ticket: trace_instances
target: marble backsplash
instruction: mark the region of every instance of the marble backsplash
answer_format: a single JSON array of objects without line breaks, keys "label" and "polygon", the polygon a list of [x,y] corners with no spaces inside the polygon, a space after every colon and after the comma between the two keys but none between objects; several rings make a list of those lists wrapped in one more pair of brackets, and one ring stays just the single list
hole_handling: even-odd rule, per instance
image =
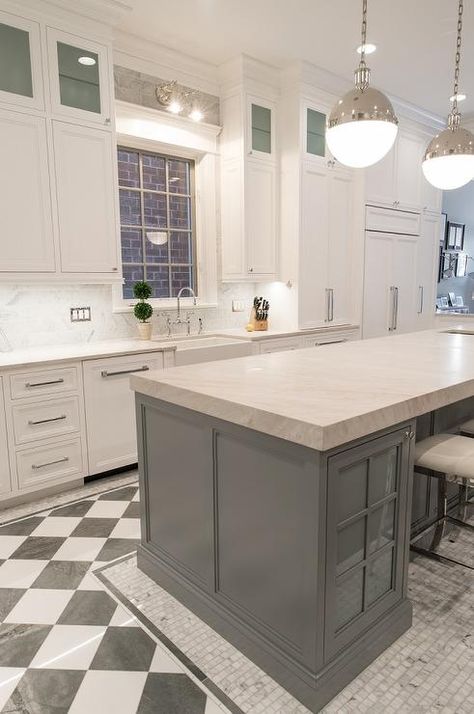
[{"label": "marble backsplash", "polygon": [[[0,351],[8,351],[12,349],[51,344],[66,344],[108,339],[134,337],[137,333],[136,321],[131,313],[113,312],[112,287],[105,285],[60,285],[53,287],[44,285],[0,284]],[[218,292],[218,307],[192,311],[192,331],[197,331],[197,317],[202,317],[205,331],[210,331],[245,326],[255,292],[255,284],[220,284]],[[70,323],[70,307],[91,306],[91,322]],[[157,309],[153,316],[154,334],[165,334],[167,311]],[[232,313],[232,299],[242,300],[245,305],[245,312]],[[175,334],[185,328],[174,327]]]}]

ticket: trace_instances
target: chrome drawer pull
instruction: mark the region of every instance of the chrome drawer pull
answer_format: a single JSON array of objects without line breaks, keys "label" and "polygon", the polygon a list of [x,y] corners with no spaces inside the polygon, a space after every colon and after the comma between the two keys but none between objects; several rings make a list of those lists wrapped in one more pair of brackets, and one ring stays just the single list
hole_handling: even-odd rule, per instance
[{"label": "chrome drawer pull", "polygon": [[55,380],[33,383],[28,382],[24,384],[26,388],[31,388],[56,384],[64,383],[64,378],[60,378],[56,380]]},{"label": "chrome drawer pull", "polygon": [[346,338],[341,338],[343,339],[339,339],[330,341],[319,342],[315,342],[315,346],[321,346],[335,344],[343,343],[348,341],[348,339]]},{"label": "chrome drawer pull", "polygon": [[34,464],[32,465],[32,469],[37,470],[49,466],[69,461],[69,457],[62,457],[60,459],[42,464],[38,464],[38,465]]},{"label": "chrome drawer pull", "polygon": [[121,370],[112,372],[108,372],[107,370],[101,370],[101,378],[106,378],[112,376],[123,375],[138,372],[149,371],[150,367],[145,365],[144,366],[137,368],[125,370]]},{"label": "chrome drawer pull", "polygon": [[33,421],[34,420],[29,420],[28,423],[30,426],[48,423],[63,420],[64,420],[68,417],[65,415],[61,415],[59,416],[45,419]]}]

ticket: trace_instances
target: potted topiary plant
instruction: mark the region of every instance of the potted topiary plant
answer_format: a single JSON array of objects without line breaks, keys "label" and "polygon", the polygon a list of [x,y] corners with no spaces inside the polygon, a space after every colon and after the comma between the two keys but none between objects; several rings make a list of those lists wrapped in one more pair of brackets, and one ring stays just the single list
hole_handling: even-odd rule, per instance
[{"label": "potted topiary plant", "polygon": [[150,340],[152,331],[152,325],[149,321],[153,312],[153,307],[146,301],[152,294],[152,289],[148,283],[144,281],[137,281],[133,287],[133,293],[135,298],[140,301],[134,306],[134,314],[138,321],[139,337],[143,340]]}]

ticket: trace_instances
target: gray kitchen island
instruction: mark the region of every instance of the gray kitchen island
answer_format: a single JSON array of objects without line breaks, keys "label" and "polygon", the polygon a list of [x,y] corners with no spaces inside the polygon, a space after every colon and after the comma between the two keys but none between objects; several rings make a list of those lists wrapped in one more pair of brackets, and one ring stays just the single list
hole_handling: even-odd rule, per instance
[{"label": "gray kitchen island", "polygon": [[232,643],[315,713],[411,625],[411,607],[407,594],[414,447],[417,431],[424,436],[474,414],[474,336],[431,331],[202,364],[132,377],[132,386],[136,393],[143,536],[137,553],[140,568]]}]

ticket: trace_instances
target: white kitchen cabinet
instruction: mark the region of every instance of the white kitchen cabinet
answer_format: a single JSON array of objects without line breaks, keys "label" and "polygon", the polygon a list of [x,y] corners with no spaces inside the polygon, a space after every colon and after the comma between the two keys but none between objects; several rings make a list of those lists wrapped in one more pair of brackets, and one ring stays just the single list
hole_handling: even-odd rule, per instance
[{"label": "white kitchen cabinet", "polygon": [[363,338],[374,337],[411,331],[416,328],[416,265],[418,242],[419,238],[411,235],[393,234],[374,231],[366,231],[363,321]]},{"label": "white kitchen cabinet", "polygon": [[115,211],[115,174],[114,170],[115,150],[112,134],[103,130],[54,121],[53,130],[59,238],[61,257],[61,268],[63,273],[112,274],[119,272],[118,243],[118,234]]},{"label": "white kitchen cabinet", "polygon": [[40,27],[38,23],[31,20],[0,11],[0,102],[6,104],[34,110],[44,110],[44,103]]},{"label": "white kitchen cabinet", "polygon": [[84,389],[89,465],[89,474],[96,474],[132,464],[137,461],[136,422],[134,394],[130,387],[130,375],[163,368],[163,353],[145,354],[87,361],[83,363]]},{"label": "white kitchen cabinet", "polygon": [[110,64],[107,46],[62,31],[48,26],[47,31],[48,55],[50,71],[50,83],[52,115],[61,118],[69,118],[77,122],[90,123],[98,123],[108,127],[112,125],[111,112],[110,81]]},{"label": "white kitchen cabinet", "polygon": [[9,453],[7,437],[5,414],[5,405],[3,391],[3,381],[0,376],[0,496],[7,495],[11,490],[11,480],[9,458]]},{"label": "white kitchen cabinet", "polygon": [[259,344],[259,354],[267,354],[285,351],[291,351],[302,348],[304,345],[302,336],[294,336],[296,337],[279,338],[264,340]]},{"label": "white kitchen cabinet", "polygon": [[224,94],[222,101],[221,174],[222,277],[224,281],[237,281],[250,282],[276,280],[278,268],[278,228],[279,207],[278,203],[279,173],[277,169],[276,117],[276,104],[271,98],[259,96],[247,92],[246,79],[242,76],[242,81]]},{"label": "white kitchen cabinet", "polygon": [[347,324],[351,322],[353,303],[351,279],[354,227],[353,196],[354,186],[352,172],[339,169],[324,167],[319,162],[305,161],[302,168],[302,203],[301,208],[299,326],[303,329],[325,325]]},{"label": "white kitchen cabinet", "polygon": [[378,163],[366,169],[366,202],[371,205],[379,205],[412,211],[420,211],[423,205],[423,193],[422,157],[426,142],[425,135],[400,127],[396,141],[390,152]]},{"label": "white kitchen cabinet", "polygon": [[0,154],[1,158],[0,185],[2,228],[2,238],[0,242],[0,272],[6,273],[15,272],[54,272],[55,266],[48,159],[46,124],[45,119],[41,117],[0,109]]},{"label": "white kitchen cabinet", "polygon": [[437,273],[439,254],[439,242],[440,220],[439,214],[427,214],[422,216],[421,231],[420,238],[418,242],[417,263],[417,302],[416,329],[430,329],[433,325],[435,310],[435,302],[437,283]]}]

